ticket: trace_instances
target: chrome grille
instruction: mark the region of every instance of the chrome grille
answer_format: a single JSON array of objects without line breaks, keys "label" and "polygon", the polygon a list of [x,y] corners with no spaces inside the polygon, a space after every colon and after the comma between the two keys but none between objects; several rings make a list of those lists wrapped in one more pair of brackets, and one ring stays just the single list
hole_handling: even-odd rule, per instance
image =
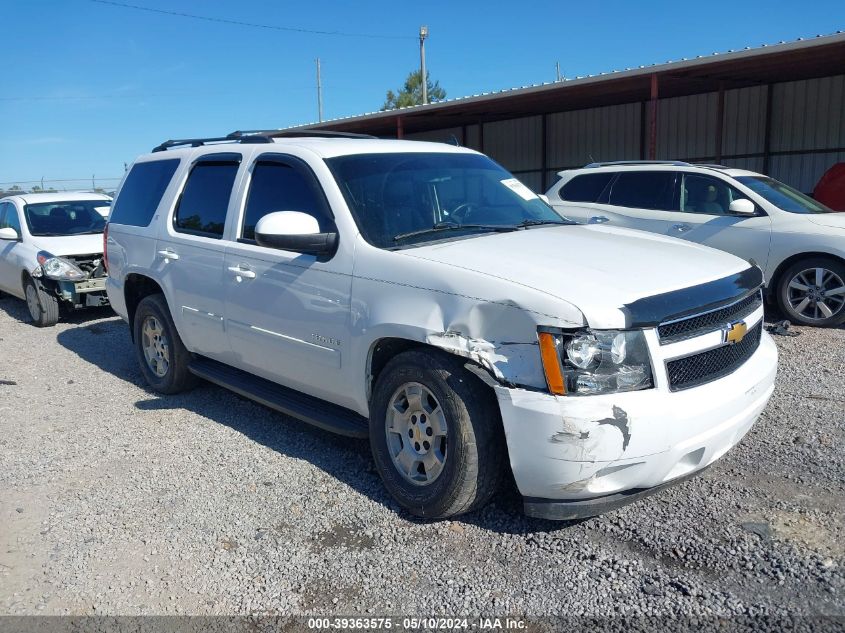
[{"label": "chrome grille", "polygon": [[662,324],[657,328],[661,346],[720,329],[727,324],[745,317],[757,310],[762,303],[762,291],[758,291],[731,305],[698,315],[668,323]]},{"label": "chrome grille", "polygon": [[762,319],[755,327],[751,329],[741,341],[733,345],[725,345],[678,359],[667,361],[666,367],[670,390],[677,391],[692,388],[721,378],[733,372],[748,360],[759,347],[763,325]]}]

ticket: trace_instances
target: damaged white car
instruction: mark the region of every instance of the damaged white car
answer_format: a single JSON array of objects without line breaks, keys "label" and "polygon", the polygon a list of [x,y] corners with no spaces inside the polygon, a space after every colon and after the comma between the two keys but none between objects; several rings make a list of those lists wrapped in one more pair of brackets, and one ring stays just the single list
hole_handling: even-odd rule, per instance
[{"label": "damaged white car", "polygon": [[706,468],[741,440],[765,406],[773,390],[777,361],[776,348],[762,325],[761,270],[732,255],[670,238],[615,227],[574,225],[489,158],[468,149],[432,143],[355,138],[338,133],[304,132],[233,133],[227,137],[168,141],[135,162],[118,190],[107,233],[108,293],[114,308],[130,325],[141,370],[149,384],[161,393],[178,393],[201,377],[322,428],[370,441],[376,467],[391,495],[412,514],[435,519],[478,509],[490,500],[510,467],[529,515],[566,520],[600,513]]},{"label": "damaged white car", "polygon": [[40,327],[52,326],[58,321],[61,307],[69,309],[109,305],[105,289],[105,271],[103,259],[103,233],[105,222],[102,210],[108,211],[111,199],[98,193],[56,193],[22,194],[0,199],[0,291],[25,300],[34,324]]}]

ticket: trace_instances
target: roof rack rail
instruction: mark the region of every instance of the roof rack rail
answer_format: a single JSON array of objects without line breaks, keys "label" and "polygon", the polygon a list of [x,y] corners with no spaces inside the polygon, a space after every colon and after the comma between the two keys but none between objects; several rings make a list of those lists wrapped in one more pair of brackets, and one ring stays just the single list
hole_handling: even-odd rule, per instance
[{"label": "roof rack rail", "polygon": [[153,148],[152,152],[162,152],[174,147],[186,146],[198,147],[212,143],[237,142],[242,143],[272,143],[272,138],[260,135],[234,136],[231,134],[223,137],[194,138],[182,139],[170,139]]},{"label": "roof rack rail", "polygon": [[683,161],[661,160],[630,160],[628,161],[619,161],[595,162],[585,165],[585,168],[592,168],[610,166],[620,166],[655,165],[688,166],[691,164]]},{"label": "roof rack rail", "polygon": [[153,148],[153,152],[164,151],[171,148],[185,146],[198,147],[209,144],[230,142],[262,144],[267,143],[272,143],[274,138],[338,138],[361,139],[376,139],[377,137],[371,135],[327,130],[237,130],[223,137],[194,138],[180,139],[170,139]]},{"label": "roof rack rail", "polygon": [[700,167],[722,170],[730,169],[730,167],[721,164],[711,163],[694,163],[693,166]]},{"label": "roof rack rail", "polygon": [[302,130],[238,130],[228,135],[232,139],[249,138],[256,136],[261,136],[269,138],[306,138],[310,137],[321,138],[338,138],[361,139],[377,139],[373,135],[329,130],[311,129],[306,129]]}]

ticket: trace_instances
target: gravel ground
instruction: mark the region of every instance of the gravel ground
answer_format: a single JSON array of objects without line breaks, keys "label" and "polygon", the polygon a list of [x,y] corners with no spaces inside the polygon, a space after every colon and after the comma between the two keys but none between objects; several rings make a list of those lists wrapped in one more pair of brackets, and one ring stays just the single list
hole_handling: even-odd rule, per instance
[{"label": "gravel ground", "polygon": [[207,384],[181,396],[160,397],[146,390],[136,365],[125,324],[108,311],[89,312],[44,331],[29,325],[24,302],[5,297],[0,308],[0,614],[504,614],[845,615],[845,330],[794,328],[799,337],[775,337],[782,356],[777,391],[761,419],[742,443],[701,476],[603,517],[563,525],[522,517],[518,497],[508,489],[485,510],[453,522],[425,523],[406,515],[388,498],[373,467],[366,442],[331,436]]}]

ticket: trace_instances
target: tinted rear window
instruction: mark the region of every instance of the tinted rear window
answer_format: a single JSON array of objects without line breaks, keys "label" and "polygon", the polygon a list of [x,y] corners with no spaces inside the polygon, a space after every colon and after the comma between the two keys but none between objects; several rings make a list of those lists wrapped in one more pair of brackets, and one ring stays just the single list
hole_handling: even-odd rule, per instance
[{"label": "tinted rear window", "polygon": [[164,192],[167,187],[179,164],[179,159],[168,159],[164,160],[137,163],[133,166],[120,191],[118,198],[114,203],[110,218],[111,223],[135,226],[148,226],[160,202]]},{"label": "tinted rear window", "polygon": [[614,174],[609,172],[599,173],[576,176],[562,187],[560,191],[560,196],[563,200],[577,202],[596,202],[612,178]]},{"label": "tinted rear window", "polygon": [[613,183],[609,197],[609,204],[634,208],[658,210],[673,210],[674,185],[677,173],[668,171],[640,172],[620,172],[617,180]]},{"label": "tinted rear window", "polygon": [[177,231],[218,238],[222,237],[229,201],[239,164],[226,162],[207,162],[196,164],[190,173],[174,217],[174,225]]}]

